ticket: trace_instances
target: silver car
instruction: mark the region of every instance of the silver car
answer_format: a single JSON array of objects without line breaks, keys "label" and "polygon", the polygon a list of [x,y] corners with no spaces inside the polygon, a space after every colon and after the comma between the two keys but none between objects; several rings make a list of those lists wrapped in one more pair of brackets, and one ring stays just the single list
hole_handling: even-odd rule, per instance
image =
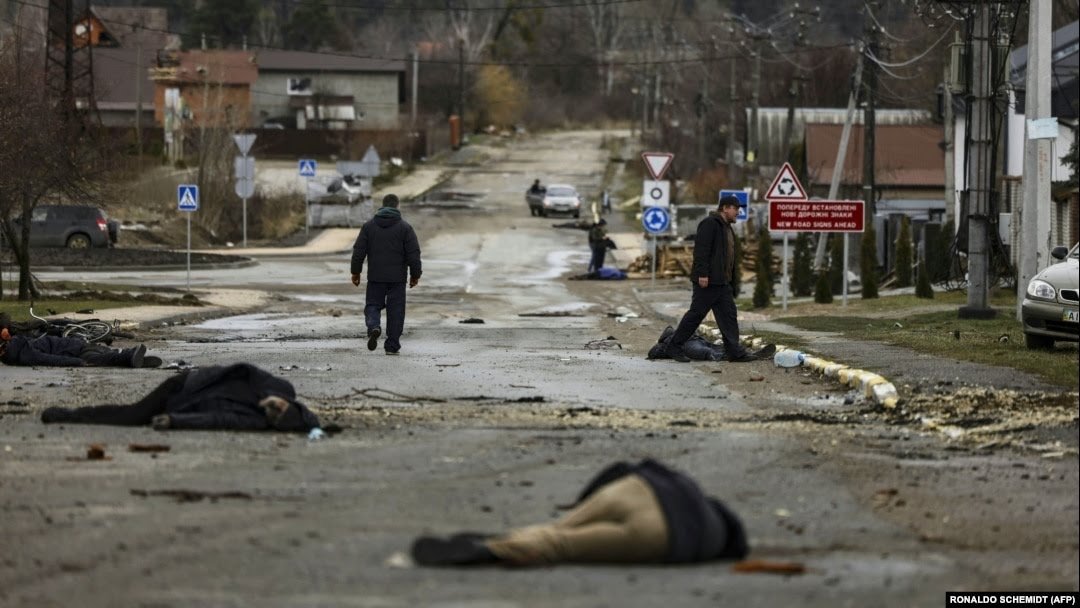
[{"label": "silver car", "polygon": [[1080,264],[1078,257],[1078,245],[1074,245],[1070,251],[1061,246],[1054,248],[1050,255],[1060,261],[1048,267],[1031,279],[1026,290],[1026,295],[1022,303],[1022,319],[1026,345],[1031,349],[1053,347],[1055,340],[1074,341],[1080,340],[1080,311],[1078,307],[1078,268]]},{"label": "silver car", "polygon": [[574,187],[570,185],[560,184],[554,184],[547,186],[542,203],[541,212],[541,216],[546,216],[551,213],[571,213],[575,219],[580,216],[582,202],[580,196]]}]

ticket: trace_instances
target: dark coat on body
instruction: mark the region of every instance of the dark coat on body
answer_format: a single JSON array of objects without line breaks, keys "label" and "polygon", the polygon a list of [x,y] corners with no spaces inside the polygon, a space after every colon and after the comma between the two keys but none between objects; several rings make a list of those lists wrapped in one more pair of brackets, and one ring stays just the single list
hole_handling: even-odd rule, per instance
[{"label": "dark coat on body", "polygon": [[83,338],[51,336],[47,335],[34,338],[18,334],[11,337],[0,360],[7,365],[28,366],[48,366],[71,367],[85,366],[85,362],[79,356],[88,343]]},{"label": "dark coat on body", "polygon": [[699,223],[695,237],[692,269],[690,278],[692,283],[696,283],[699,277],[708,277],[710,286],[717,286],[730,283],[729,276],[726,270],[733,271],[734,260],[728,259],[728,240],[734,236],[729,224],[722,218],[714,214],[710,214]]},{"label": "dark coat on body", "polygon": [[[226,366],[212,366],[188,372],[181,386],[166,397],[165,412],[170,416],[170,428],[189,429],[265,430],[275,428],[281,431],[306,431],[320,426],[318,418],[305,406],[297,401],[293,384],[249,363],[239,363]],[[259,402],[263,398],[273,395],[286,399],[291,405],[276,425],[272,426]]]}]

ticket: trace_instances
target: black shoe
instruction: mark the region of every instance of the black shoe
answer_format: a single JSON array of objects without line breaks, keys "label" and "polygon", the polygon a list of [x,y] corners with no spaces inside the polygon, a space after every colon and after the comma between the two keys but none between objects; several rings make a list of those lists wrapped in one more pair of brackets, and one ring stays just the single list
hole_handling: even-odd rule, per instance
[{"label": "black shoe", "polygon": [[367,335],[368,339],[367,343],[367,347],[369,351],[374,351],[377,347],[378,339],[381,334],[381,330],[379,327],[375,327],[368,330],[368,334]]},{"label": "black shoe", "polygon": [[147,355],[143,358],[142,367],[145,368],[155,368],[159,367],[163,364],[163,360],[160,357]]},{"label": "black shoe", "polygon": [[751,353],[745,353],[737,357],[733,357],[728,359],[729,362],[737,362],[741,363],[748,362],[753,362],[761,359],[756,355]]},{"label": "black shoe", "polygon": [[681,347],[668,344],[667,353],[671,359],[677,362],[684,363],[688,362],[691,360],[685,353]]},{"label": "black shoe", "polygon": [[392,349],[386,348],[385,351],[386,355],[399,355],[400,349]]},{"label": "black shoe", "polygon": [[145,345],[140,344],[139,346],[135,348],[130,360],[130,366],[133,368],[139,368],[143,367],[145,354],[147,349]]},{"label": "black shoe", "polygon": [[760,359],[771,358],[776,352],[776,348],[775,344],[768,344],[757,351],[751,354]]},{"label": "black shoe", "polygon": [[487,564],[498,562],[498,558],[480,541],[463,536],[457,536],[448,540],[431,537],[421,537],[414,542],[411,549],[413,559],[418,565],[439,566],[470,565]]}]

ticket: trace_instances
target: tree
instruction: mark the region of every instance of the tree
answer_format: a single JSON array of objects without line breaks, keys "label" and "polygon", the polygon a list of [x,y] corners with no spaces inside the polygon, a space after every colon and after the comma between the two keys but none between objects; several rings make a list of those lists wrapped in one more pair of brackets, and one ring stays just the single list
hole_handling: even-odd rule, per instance
[{"label": "tree", "polygon": [[317,51],[324,48],[337,46],[340,32],[336,21],[327,5],[320,2],[299,3],[289,20],[282,29],[282,34],[286,47],[296,50]]},{"label": "tree", "polygon": [[910,222],[906,215],[901,218],[901,223],[896,245],[896,252],[895,275],[897,287],[908,287],[912,285],[912,266],[913,246],[910,232]]},{"label": "tree", "polygon": [[489,124],[507,126],[520,122],[526,101],[523,84],[514,77],[508,67],[497,65],[485,65],[479,69],[475,91],[475,100],[481,125]]},{"label": "tree", "polygon": [[876,235],[871,223],[862,235],[860,246],[860,253],[861,295],[862,299],[874,299],[879,297],[878,291]]},{"label": "tree", "polygon": [[843,293],[843,287],[845,279],[844,275],[844,251],[843,242],[846,236],[843,234],[835,234],[830,237],[829,248],[830,259],[828,269],[829,281],[830,289],[833,294],[839,294]]},{"label": "tree", "polygon": [[927,265],[924,257],[917,266],[917,276],[915,294],[919,298],[928,299],[932,299],[934,295],[929,276],[929,269]]},{"label": "tree", "polygon": [[764,267],[760,260],[758,261],[755,286],[752,298],[752,302],[753,308],[758,309],[764,308],[770,306],[770,297],[768,281],[768,272]]},{"label": "tree", "polygon": [[735,250],[732,283],[733,297],[738,297],[741,292],[741,286],[743,255],[743,246],[742,239],[736,238],[734,250]]},{"label": "tree", "polygon": [[1075,138],[1068,151],[1061,159],[1070,169],[1070,182],[1075,185],[1078,180],[1078,175],[1080,175],[1080,151],[1078,151],[1078,144]]},{"label": "tree", "polygon": [[598,88],[605,97],[611,95],[614,81],[614,67],[611,60],[619,49],[621,39],[625,26],[623,14],[625,4],[601,0],[587,0],[583,4],[586,20],[592,35],[591,43],[597,70]]},{"label": "tree", "polygon": [[793,258],[792,289],[795,296],[807,296],[811,295],[815,278],[812,267],[812,254],[810,250],[808,233],[799,233],[795,241]]},{"label": "tree", "polygon": [[814,301],[817,303],[831,303],[833,299],[830,277],[830,273],[825,269],[820,269],[817,274],[814,293]]},{"label": "tree", "polygon": [[756,282],[752,300],[754,308],[763,308],[770,305],[770,299],[773,294],[772,275],[772,249],[771,238],[767,229],[763,227],[759,233],[756,267]]},{"label": "tree", "polygon": [[186,43],[190,47],[198,47],[201,43],[201,35],[207,36],[207,46],[221,48],[240,46],[252,31],[260,10],[260,3],[256,0],[219,0],[211,2],[204,2],[193,14]]},{"label": "tree", "polygon": [[0,227],[19,267],[19,300],[30,300],[38,295],[32,279],[29,242],[32,214],[36,205],[46,198],[92,202],[96,199],[94,168],[101,167],[98,143],[93,140],[94,132],[81,125],[77,115],[73,116],[44,96],[44,73],[38,68],[45,63],[40,54],[28,52],[16,35],[0,41],[0,103],[0,194]]}]

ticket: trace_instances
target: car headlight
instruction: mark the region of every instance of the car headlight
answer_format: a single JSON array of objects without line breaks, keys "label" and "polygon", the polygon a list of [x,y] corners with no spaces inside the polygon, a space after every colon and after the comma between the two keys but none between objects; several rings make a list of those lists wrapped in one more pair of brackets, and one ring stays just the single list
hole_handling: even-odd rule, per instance
[{"label": "car headlight", "polygon": [[1027,294],[1032,297],[1050,300],[1055,300],[1057,296],[1056,289],[1048,283],[1042,280],[1034,279],[1029,282],[1027,289]]}]

